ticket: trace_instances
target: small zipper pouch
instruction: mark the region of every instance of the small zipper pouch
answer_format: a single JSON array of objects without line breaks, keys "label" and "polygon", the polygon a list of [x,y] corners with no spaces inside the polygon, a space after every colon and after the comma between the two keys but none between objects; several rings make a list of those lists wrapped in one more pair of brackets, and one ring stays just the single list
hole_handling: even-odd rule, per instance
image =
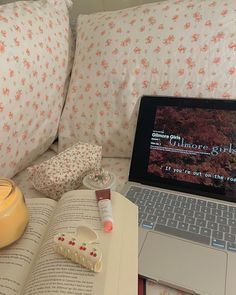
[{"label": "small zipper pouch", "polygon": [[30,167],[27,170],[29,174],[29,177],[35,189],[39,191],[49,197],[53,199],[58,200],[65,192],[76,189],[80,186],[85,175],[96,169],[100,168],[101,164],[102,151],[102,147],[97,145],[93,145],[88,143],[78,143],[62,152],[48,160]]}]

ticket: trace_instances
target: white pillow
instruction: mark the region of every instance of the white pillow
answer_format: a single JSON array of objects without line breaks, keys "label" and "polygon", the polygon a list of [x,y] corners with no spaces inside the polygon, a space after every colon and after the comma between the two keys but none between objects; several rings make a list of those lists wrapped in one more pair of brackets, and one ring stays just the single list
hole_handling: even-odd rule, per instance
[{"label": "white pillow", "polygon": [[118,11],[97,13],[90,15],[79,15],[77,25],[77,42],[74,65],[68,95],[60,124],[59,139],[59,149],[62,150],[77,140],[99,144],[103,146],[103,156],[116,157],[129,157],[131,153],[138,106],[138,98],[144,94],[152,94],[178,96],[190,96],[235,98],[236,94],[235,35],[235,25],[236,13],[234,0],[211,1],[168,0],[130,8]]},{"label": "white pillow", "polygon": [[21,1],[0,6],[0,112],[0,175],[11,177],[26,166],[35,158],[46,150],[56,137],[60,117],[67,88],[67,80],[71,69],[72,55],[71,46],[72,46],[67,7],[68,1],[62,0],[43,0],[39,1]]}]

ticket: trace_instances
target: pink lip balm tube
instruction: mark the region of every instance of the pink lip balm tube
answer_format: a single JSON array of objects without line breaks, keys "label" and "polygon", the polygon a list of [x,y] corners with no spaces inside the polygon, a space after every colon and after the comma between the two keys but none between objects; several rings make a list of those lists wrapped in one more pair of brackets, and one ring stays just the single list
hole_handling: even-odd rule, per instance
[{"label": "pink lip balm tube", "polygon": [[107,232],[111,232],[113,228],[112,208],[111,201],[111,194],[110,189],[104,189],[102,190],[96,190],[95,192],[98,203],[99,210],[101,219],[104,227],[104,231]]}]

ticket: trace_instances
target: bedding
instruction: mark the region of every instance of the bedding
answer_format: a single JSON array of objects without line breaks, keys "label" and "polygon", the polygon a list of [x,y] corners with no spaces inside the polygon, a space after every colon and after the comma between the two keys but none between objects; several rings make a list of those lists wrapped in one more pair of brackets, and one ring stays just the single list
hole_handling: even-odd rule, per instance
[{"label": "bedding", "polygon": [[60,122],[59,135],[59,150],[66,148],[78,140],[97,144],[103,146],[103,157],[130,157],[132,148],[139,98],[142,94],[150,94],[197,97],[236,98],[236,71],[234,54],[236,46],[234,38],[235,30],[235,14],[236,4],[233,0],[215,1],[208,0],[198,1],[181,0],[177,1],[168,0],[139,6],[117,11],[104,12],[87,15],[79,15],[77,22],[77,41],[73,69],[67,98]]},{"label": "bedding", "polygon": [[[77,25],[77,40],[73,70],[68,94],[61,119],[60,117],[67,89],[67,83],[72,63],[73,47],[68,21],[67,7],[70,0],[41,0],[35,1],[19,2],[0,7],[0,65],[0,91],[1,95],[0,106],[0,174],[12,178],[20,186],[26,199],[45,196],[34,188],[24,167],[41,163],[56,155],[55,151],[48,148],[56,137],[59,121],[59,152],[80,140],[103,146],[102,168],[112,172],[117,176],[117,187],[116,191],[120,192],[128,177],[131,153],[136,122],[139,98],[143,94],[155,94],[164,95],[236,98],[236,73],[235,58],[236,44],[234,39],[236,19],[235,17],[236,5],[234,0],[213,1],[209,0],[196,1],[182,0],[174,1],[170,0],[129,8],[124,10],[103,12],[90,15],[79,15]],[[184,294],[167,288],[154,285],[149,294]]]},{"label": "bedding", "polygon": [[0,145],[0,176],[11,177],[28,165],[31,161],[48,149],[56,137],[60,117],[67,89],[69,74],[71,70],[73,53],[72,48],[73,44],[70,33],[67,2],[63,0],[42,0],[38,1],[21,1],[0,6],[0,93],[1,97],[0,104],[0,132],[1,136]]}]

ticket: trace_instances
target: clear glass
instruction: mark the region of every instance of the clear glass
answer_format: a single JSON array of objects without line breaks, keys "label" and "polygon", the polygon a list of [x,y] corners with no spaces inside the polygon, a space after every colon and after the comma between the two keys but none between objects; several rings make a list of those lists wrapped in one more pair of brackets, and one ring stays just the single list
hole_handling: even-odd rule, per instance
[{"label": "clear glass", "polygon": [[28,223],[29,217],[28,211],[25,203],[23,195],[21,191],[17,185],[11,180],[6,178],[0,178],[0,249],[12,243],[21,237]]}]

